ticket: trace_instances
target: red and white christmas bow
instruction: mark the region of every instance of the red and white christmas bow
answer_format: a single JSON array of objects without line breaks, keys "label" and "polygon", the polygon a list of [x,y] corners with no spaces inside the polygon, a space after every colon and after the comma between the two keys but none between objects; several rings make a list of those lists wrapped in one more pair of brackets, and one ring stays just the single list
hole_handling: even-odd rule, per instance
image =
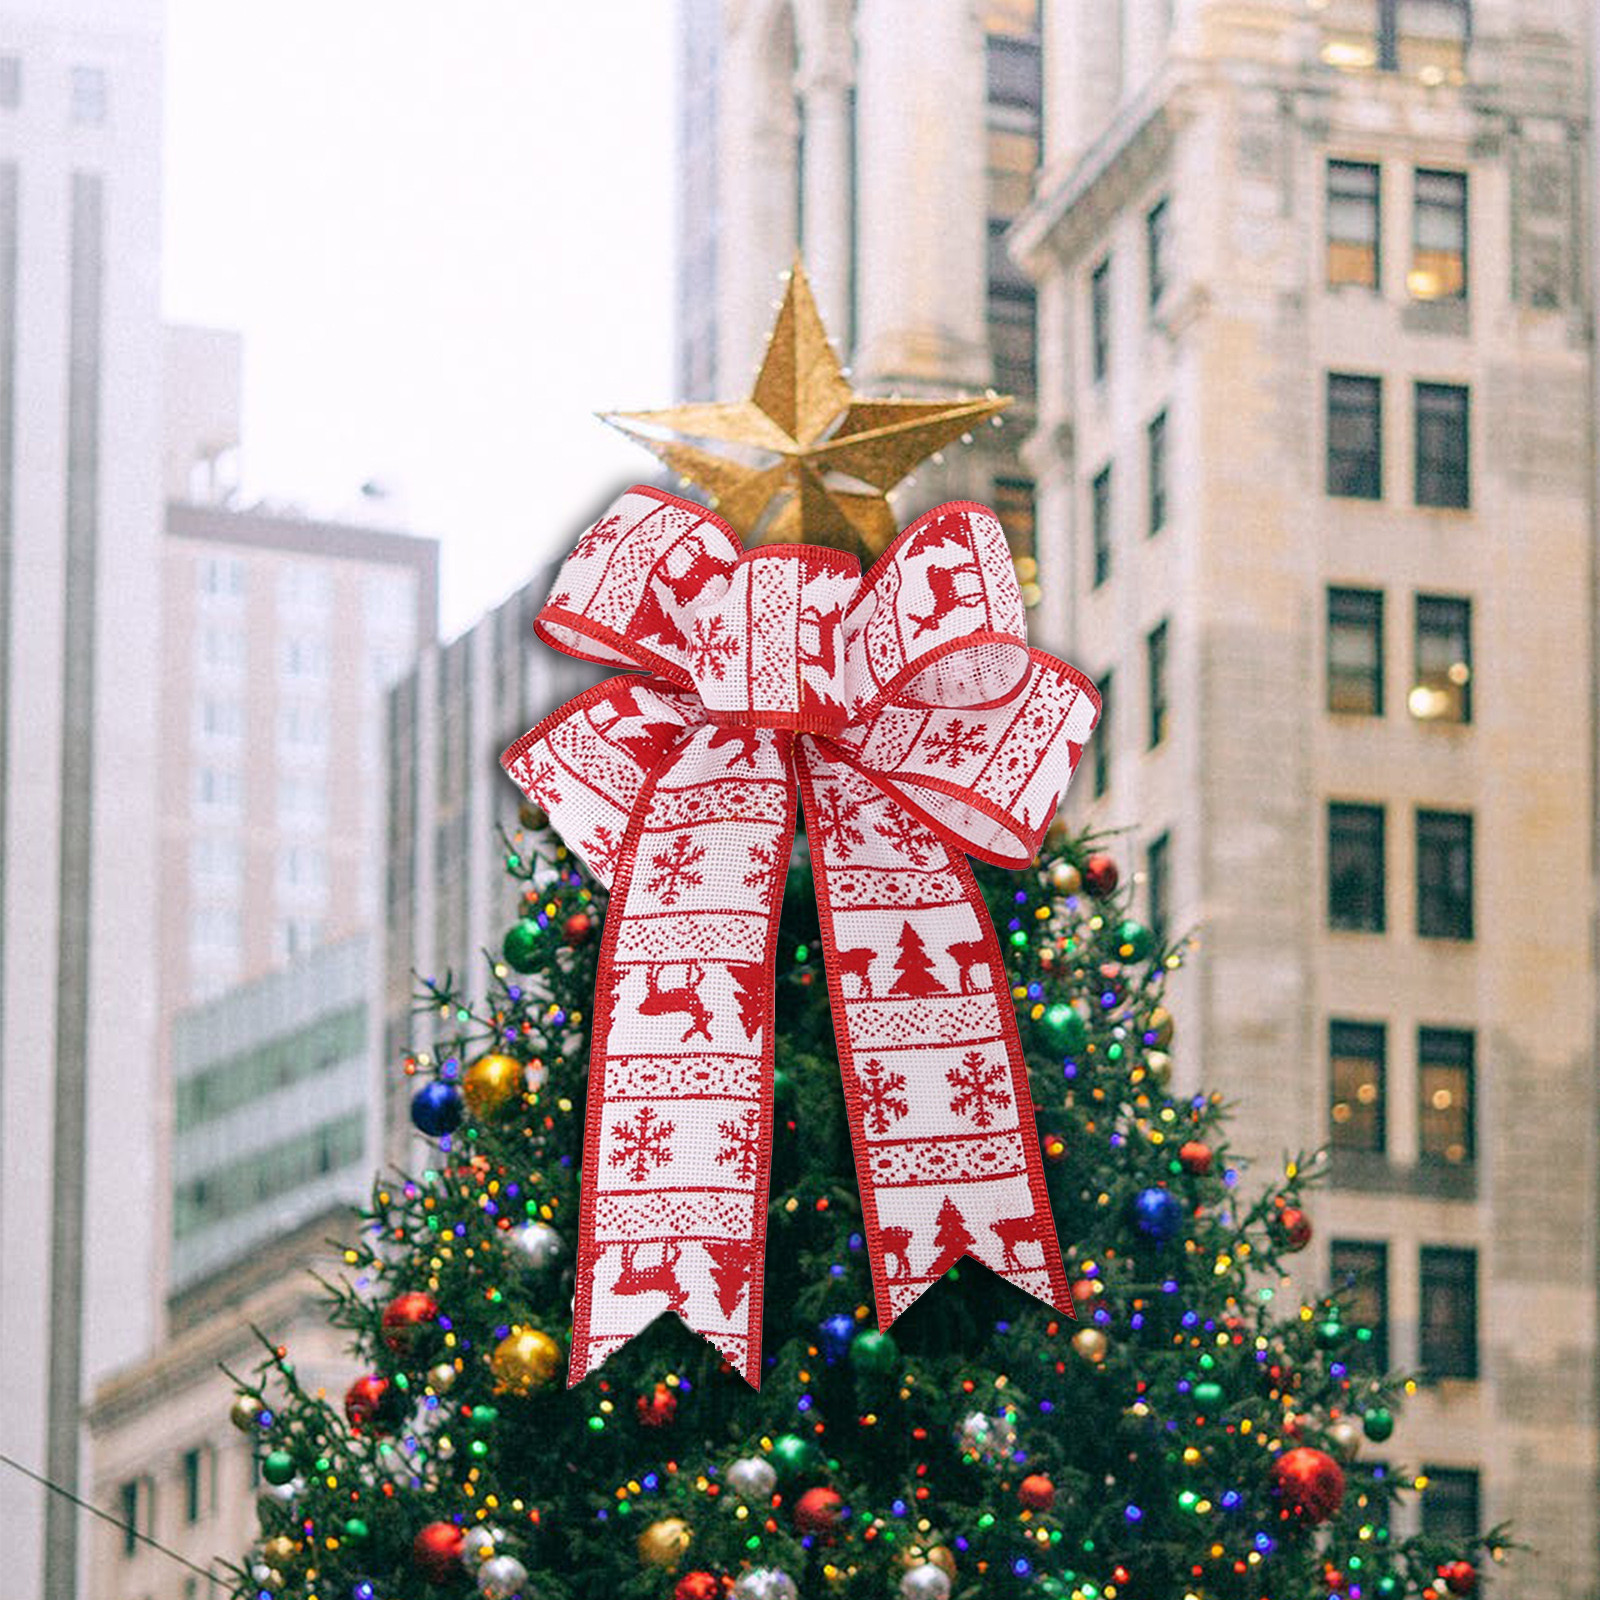
[{"label": "red and white christmas bow", "polygon": [[570,1386],[666,1309],[675,1312],[759,1388],[762,1274],[772,1130],[773,960],[798,795],[805,807],[829,987],[881,1327],[967,1253],[1063,1312],[1073,1312],[1049,1205],[1013,1004],[999,944],[964,854],[1011,866],[1031,861],[1100,710],[1097,690],[1079,671],[1026,644],[1023,608],[1003,530],[991,512],[970,502],[941,505],[903,532],[863,578],[854,557],[812,545],[743,548],[727,524],[689,501],[635,486],[582,536],[534,626],[546,643],[582,659],[635,668],[579,695],[508,748],[501,765],[612,892],[600,951],[592,1032]]}]

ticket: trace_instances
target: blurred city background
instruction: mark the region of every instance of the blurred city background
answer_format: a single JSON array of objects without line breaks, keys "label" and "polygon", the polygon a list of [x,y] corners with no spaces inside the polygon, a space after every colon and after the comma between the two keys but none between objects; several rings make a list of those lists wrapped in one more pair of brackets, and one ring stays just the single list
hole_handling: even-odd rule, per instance
[{"label": "blurred city background", "polygon": [[201,1600],[252,1537],[253,1469],[218,1362],[249,1362],[255,1323],[338,1383],[340,1347],[308,1275],[381,1164],[410,1158],[402,1076],[415,971],[479,971],[512,902],[495,829],[517,818],[497,754],[581,681],[529,632],[555,560],[616,490],[659,469],[590,413],[745,395],[796,250],[858,391],[1015,395],[1003,423],[921,471],[895,498],[901,521],[948,497],[993,504],[1009,533],[1035,636],[1096,679],[1106,707],[1069,800],[1074,819],[1118,831],[1152,924],[1201,937],[1176,986],[1175,1084],[1219,1086],[1238,1106],[1238,1156],[1330,1147],[1305,1284],[1352,1283],[1387,1360],[1426,1379],[1385,1453],[1428,1479],[1415,1515],[1441,1535],[1514,1520],[1517,1600],[1600,1595],[1595,856],[1594,14],[1588,0],[712,0],[570,8],[120,0],[7,0],[0,12],[0,1343],[0,1507],[7,1600]]}]

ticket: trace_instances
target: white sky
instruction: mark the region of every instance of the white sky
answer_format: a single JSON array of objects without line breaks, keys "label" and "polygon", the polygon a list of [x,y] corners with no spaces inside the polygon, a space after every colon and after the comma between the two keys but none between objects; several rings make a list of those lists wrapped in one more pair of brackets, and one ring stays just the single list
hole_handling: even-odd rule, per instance
[{"label": "white sky", "polygon": [[377,478],[395,491],[391,521],[442,540],[442,630],[453,635],[569,543],[615,490],[654,470],[653,458],[592,418],[595,410],[671,403],[675,5],[666,0],[559,5],[533,0],[168,0],[164,311],[168,320],[232,328],[244,335],[244,495],[297,501],[313,512],[349,511],[360,483]]}]

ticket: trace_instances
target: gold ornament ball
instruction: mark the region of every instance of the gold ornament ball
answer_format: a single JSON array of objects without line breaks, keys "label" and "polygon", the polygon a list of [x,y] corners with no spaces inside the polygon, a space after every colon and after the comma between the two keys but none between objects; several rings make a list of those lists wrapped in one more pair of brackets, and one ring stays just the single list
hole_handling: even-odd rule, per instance
[{"label": "gold ornament ball", "polygon": [[1074,1334],[1071,1341],[1075,1351],[1080,1357],[1091,1364],[1098,1364],[1104,1361],[1108,1348],[1107,1336],[1102,1330],[1092,1327],[1084,1327]]},{"label": "gold ornament ball", "polygon": [[262,1547],[262,1559],[274,1568],[281,1568],[293,1562],[299,1553],[300,1548],[297,1542],[285,1535],[278,1535],[267,1540]]},{"label": "gold ornament ball", "polygon": [[1058,860],[1049,868],[1049,880],[1053,889],[1065,896],[1075,896],[1081,891],[1082,879],[1079,869],[1069,861]]},{"label": "gold ornament ball", "polygon": [[256,1397],[246,1394],[238,1394],[230,1409],[230,1420],[233,1426],[243,1432],[249,1433],[258,1427],[260,1417],[264,1409],[263,1403]]},{"label": "gold ornament ball", "polygon": [[1145,1056],[1144,1063],[1147,1073],[1160,1085],[1164,1087],[1171,1081],[1171,1058],[1164,1050],[1151,1050]]},{"label": "gold ornament ball", "polygon": [[437,1393],[442,1394],[448,1391],[454,1384],[458,1375],[457,1370],[452,1362],[441,1362],[428,1370],[428,1385]]},{"label": "gold ornament ball", "polygon": [[1345,1461],[1353,1460],[1362,1444],[1363,1434],[1361,1425],[1354,1418],[1342,1417],[1329,1424],[1326,1433],[1334,1454]]},{"label": "gold ornament ball", "polygon": [[1146,1024],[1146,1032],[1153,1036],[1153,1043],[1159,1050],[1165,1050],[1170,1046],[1173,1036],[1173,1019],[1165,1006],[1158,1006],[1152,1009]]},{"label": "gold ornament ball", "polygon": [[942,1571],[954,1582],[957,1576],[957,1566],[953,1553],[946,1547],[941,1545],[933,1548],[926,1553],[926,1562]]},{"label": "gold ornament ball", "polygon": [[642,1563],[670,1572],[675,1571],[688,1547],[692,1536],[688,1524],[680,1518],[673,1517],[659,1520],[649,1525],[640,1535],[637,1542],[637,1552]]},{"label": "gold ornament ball", "polygon": [[490,1366],[499,1390],[518,1395],[526,1395],[547,1385],[555,1375],[561,1359],[560,1346],[550,1336],[536,1329],[516,1328],[496,1346],[490,1357]]},{"label": "gold ornament ball", "polygon": [[461,1083],[462,1093],[473,1116],[480,1119],[491,1117],[520,1102],[524,1083],[524,1065],[515,1058],[505,1054],[491,1053],[480,1057],[467,1068]]}]

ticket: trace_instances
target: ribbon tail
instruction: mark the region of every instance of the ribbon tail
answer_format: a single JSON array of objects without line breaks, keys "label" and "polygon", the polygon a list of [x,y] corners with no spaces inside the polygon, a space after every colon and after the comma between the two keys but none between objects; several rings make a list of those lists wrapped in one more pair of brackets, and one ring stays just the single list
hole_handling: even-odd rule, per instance
[{"label": "ribbon tail", "polygon": [[778,919],[793,835],[795,790],[789,735],[768,729],[701,727],[690,730],[643,781],[631,810],[619,852],[599,958],[592,1034],[569,1388],[666,1310],[711,1342],[753,1387],[760,1386],[763,1261],[772,1140],[774,964]]},{"label": "ribbon tail", "polygon": [[968,863],[851,763],[829,756],[809,737],[796,741],[798,772],[816,883],[820,925],[880,1324],[885,1329],[965,1255],[1068,1316],[1074,1314],[1051,1209],[1014,1008],[998,939]]}]

